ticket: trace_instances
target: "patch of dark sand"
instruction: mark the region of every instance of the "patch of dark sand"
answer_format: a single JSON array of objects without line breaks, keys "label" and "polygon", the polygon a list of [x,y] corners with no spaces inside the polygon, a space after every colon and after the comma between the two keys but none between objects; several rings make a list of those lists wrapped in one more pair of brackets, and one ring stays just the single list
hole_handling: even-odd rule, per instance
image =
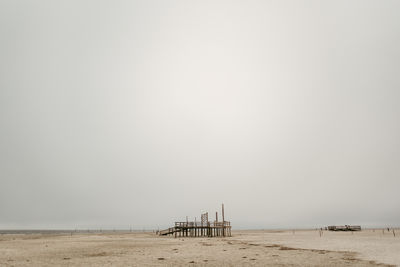
[{"label": "patch of dark sand", "polygon": [[279,247],[281,246],[277,244],[274,244],[270,245],[265,245],[264,247],[268,248],[272,248]]},{"label": "patch of dark sand", "polygon": [[86,256],[93,257],[100,257],[110,255],[106,252],[100,252],[98,253],[89,254]]},{"label": "patch of dark sand", "polygon": [[283,250],[298,250],[295,248],[287,247],[283,246],[282,246],[278,249]]}]

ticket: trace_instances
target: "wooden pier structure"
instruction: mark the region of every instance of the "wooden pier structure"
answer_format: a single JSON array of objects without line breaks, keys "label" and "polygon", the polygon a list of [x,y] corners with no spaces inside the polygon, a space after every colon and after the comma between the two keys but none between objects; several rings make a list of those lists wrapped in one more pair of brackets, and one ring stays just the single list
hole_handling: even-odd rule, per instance
[{"label": "wooden pier structure", "polygon": [[176,238],[177,237],[231,237],[231,226],[229,221],[225,221],[224,214],[224,206],[222,203],[222,221],[218,221],[218,214],[216,211],[216,218],[214,222],[210,222],[208,218],[208,212],[201,215],[201,222],[193,221],[189,222],[187,218],[185,222],[175,222],[175,226],[158,232],[158,234],[163,236],[172,235]]}]

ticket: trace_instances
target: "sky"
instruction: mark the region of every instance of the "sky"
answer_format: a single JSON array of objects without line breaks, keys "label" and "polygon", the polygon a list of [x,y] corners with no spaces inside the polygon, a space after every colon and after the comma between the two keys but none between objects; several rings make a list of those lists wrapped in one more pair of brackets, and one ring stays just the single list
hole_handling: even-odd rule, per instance
[{"label": "sky", "polygon": [[211,220],[224,202],[226,220],[230,220],[234,229],[261,228],[312,228],[330,225],[357,224],[366,227],[400,226],[400,32],[400,1],[174,1],[58,1],[0,0],[0,229],[69,229],[82,228],[153,229],[169,227],[176,221],[199,220],[200,214],[208,211]]}]

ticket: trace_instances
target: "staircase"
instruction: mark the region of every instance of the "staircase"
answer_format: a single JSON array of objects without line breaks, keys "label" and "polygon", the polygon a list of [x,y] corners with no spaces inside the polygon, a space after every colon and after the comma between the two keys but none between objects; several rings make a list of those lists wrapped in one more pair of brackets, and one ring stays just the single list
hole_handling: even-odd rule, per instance
[{"label": "staircase", "polygon": [[159,235],[161,235],[165,236],[171,234],[171,235],[175,233],[176,232],[180,232],[181,230],[182,229],[178,229],[174,227],[170,228],[164,230],[161,230],[159,233]]}]

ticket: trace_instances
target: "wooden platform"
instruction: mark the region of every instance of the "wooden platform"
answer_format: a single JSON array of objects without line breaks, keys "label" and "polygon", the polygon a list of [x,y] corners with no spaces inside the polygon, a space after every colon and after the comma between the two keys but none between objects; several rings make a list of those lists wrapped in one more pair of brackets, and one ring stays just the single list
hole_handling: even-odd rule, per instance
[{"label": "wooden platform", "polygon": [[225,222],[223,225],[222,222],[214,222],[207,225],[198,225],[194,222],[175,222],[175,227],[168,228],[159,232],[159,235],[173,235],[176,237],[218,237],[231,236],[231,229],[230,222]]},{"label": "wooden platform", "polygon": [[216,211],[216,220],[212,222],[208,221],[208,212],[201,215],[201,222],[194,221],[190,222],[189,221],[183,222],[175,222],[175,226],[158,232],[158,234],[163,236],[172,235],[176,238],[177,237],[231,237],[231,225],[229,221],[225,221],[224,214],[224,207],[222,203],[222,221],[218,221],[218,214]]}]

